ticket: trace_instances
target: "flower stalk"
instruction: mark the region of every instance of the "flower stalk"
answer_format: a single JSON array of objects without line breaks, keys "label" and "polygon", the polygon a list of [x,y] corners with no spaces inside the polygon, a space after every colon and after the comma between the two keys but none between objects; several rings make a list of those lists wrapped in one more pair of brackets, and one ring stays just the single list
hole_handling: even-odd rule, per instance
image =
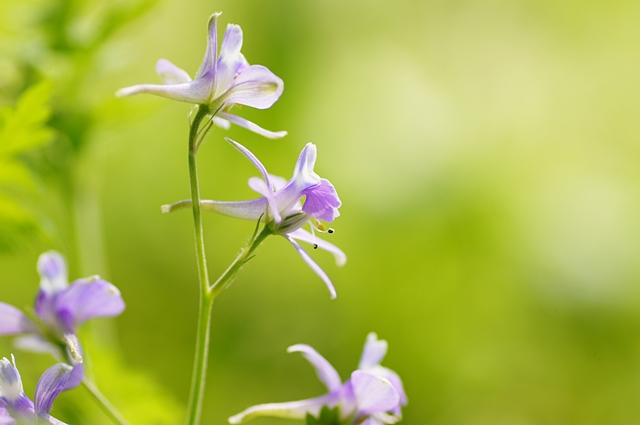
[{"label": "flower stalk", "polygon": [[102,393],[96,385],[87,378],[85,376],[82,381],[82,384],[87,390],[96,403],[100,406],[103,411],[115,424],[120,425],[129,425],[127,421],[111,403]]},{"label": "flower stalk", "polygon": [[187,415],[187,425],[195,425],[199,423],[206,379],[208,354],[209,348],[210,322],[213,300],[209,290],[209,282],[204,242],[204,235],[200,207],[200,200],[196,158],[198,147],[198,140],[206,135],[199,132],[201,123],[209,112],[209,107],[205,105],[199,105],[196,114],[190,127],[188,149],[188,157],[191,195],[196,248],[196,253],[200,291],[199,300],[199,314],[197,330],[195,359]]}]

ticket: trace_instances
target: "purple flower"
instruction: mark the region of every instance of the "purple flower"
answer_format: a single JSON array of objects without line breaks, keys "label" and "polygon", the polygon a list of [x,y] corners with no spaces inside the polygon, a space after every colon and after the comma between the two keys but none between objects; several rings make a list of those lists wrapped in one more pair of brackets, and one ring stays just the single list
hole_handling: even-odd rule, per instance
[{"label": "purple flower", "polygon": [[270,416],[297,419],[304,419],[308,413],[317,417],[324,406],[332,408],[339,406],[341,423],[347,425],[355,424],[376,425],[391,424],[401,421],[401,407],[407,404],[407,398],[401,381],[396,373],[379,365],[387,351],[387,343],[383,340],[378,340],[375,333],[369,333],[358,369],[352,373],[350,379],[343,383],[335,369],[324,358],[308,345],[300,344],[289,347],[288,352],[300,352],[315,367],[318,377],[330,392],[322,396],[310,399],[291,402],[256,405],[230,418],[229,423],[238,424],[258,416]]},{"label": "purple flower", "polygon": [[[297,161],[292,178],[288,182],[282,178],[268,174],[262,163],[247,149],[238,143],[227,138],[230,143],[252,162],[262,175],[263,179],[255,177],[249,179],[249,186],[263,196],[251,200],[232,202],[201,200],[201,209],[232,217],[253,221],[263,220],[271,227],[273,233],[283,236],[292,244],[303,259],[326,284],[331,294],[332,298],[336,298],[336,291],[328,276],[311,258],[296,241],[301,241],[312,244],[316,248],[321,248],[332,253],[338,266],[344,265],[347,257],[341,250],[332,244],[316,237],[314,231],[333,233],[333,229],[327,229],[319,220],[331,222],[339,215],[340,200],[332,184],[326,179],[319,177],[313,170],[316,159],[316,146],[310,142],[304,147]],[[189,200],[163,206],[163,213],[191,205]],[[301,229],[306,224],[310,224],[313,234]],[[304,204],[300,201],[304,197]]]},{"label": "purple flower", "polygon": [[60,392],[68,388],[68,382],[72,375],[72,366],[60,363],[53,366],[43,373],[37,384],[33,403],[24,393],[20,375],[15,365],[15,359],[11,362],[4,357],[0,362],[0,425],[35,424],[40,424],[44,423],[61,425],[65,424],[49,415],[54,400]]},{"label": "purple flower", "polygon": [[[68,285],[66,263],[62,255],[54,251],[42,253],[38,260],[37,268],[41,278],[39,291],[36,298],[34,311],[37,317],[33,321],[15,307],[0,302],[0,335],[23,335],[15,341],[18,347],[31,351],[52,353],[59,358],[67,358],[75,365],[73,377],[70,382],[77,385],[82,378],[83,373],[82,369],[80,349],[75,336],[77,328],[87,320],[94,317],[110,317],[118,315],[124,310],[125,306],[118,289],[110,283],[96,276],[77,280]],[[70,351],[66,353],[60,351],[62,347],[67,347]]]},{"label": "purple flower", "polygon": [[215,13],[210,18],[208,26],[208,44],[203,61],[193,81],[188,73],[165,59],[160,59],[156,65],[156,70],[164,85],[142,84],[117,90],[116,96],[127,96],[140,93],[147,93],[184,102],[208,106],[211,110],[214,122],[224,128],[229,128],[230,122],[269,138],[279,138],[286,135],[286,131],[274,132],[263,129],[255,124],[228,112],[235,104],[264,109],[271,107],[281,95],[284,87],[283,81],[265,67],[260,65],[249,65],[241,51],[243,37],[241,27],[233,24],[228,25],[221,45],[219,57],[217,51],[217,18],[222,13]]}]

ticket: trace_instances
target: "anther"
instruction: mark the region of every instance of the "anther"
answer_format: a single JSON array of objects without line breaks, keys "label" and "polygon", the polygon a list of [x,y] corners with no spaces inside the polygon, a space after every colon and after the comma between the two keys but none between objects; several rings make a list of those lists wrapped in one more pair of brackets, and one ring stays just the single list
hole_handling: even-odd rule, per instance
[{"label": "anther", "polygon": [[313,248],[316,249],[318,248],[318,244],[313,244]]},{"label": "anther", "polygon": [[335,232],[333,228],[328,228],[327,233],[332,234]]}]

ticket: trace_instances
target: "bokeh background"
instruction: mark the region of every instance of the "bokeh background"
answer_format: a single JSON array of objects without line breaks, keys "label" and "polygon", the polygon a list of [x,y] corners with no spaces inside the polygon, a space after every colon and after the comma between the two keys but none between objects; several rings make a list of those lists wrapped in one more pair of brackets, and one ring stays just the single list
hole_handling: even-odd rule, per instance
[{"label": "bokeh background", "polygon": [[[356,367],[367,332],[375,331],[391,345],[384,364],[401,374],[409,396],[404,423],[441,425],[636,424],[640,415],[640,146],[640,3],[633,1],[428,0],[424,1],[210,1],[158,0],[155,4],[90,1],[1,0],[0,5],[0,102],[11,108],[22,91],[45,77],[53,86],[50,144],[23,158],[34,178],[32,191],[15,193],[29,223],[8,240],[17,216],[10,214],[0,259],[0,295],[3,302],[29,307],[38,285],[35,263],[42,250],[57,249],[68,255],[73,278],[99,273],[119,287],[128,310],[115,320],[102,320],[83,329],[99,385],[134,424],[180,424],[189,388],[197,313],[197,280],[191,215],[185,211],[161,216],[158,206],[189,197],[186,142],[188,105],[153,97],[112,98],[117,88],[157,80],[154,62],[163,57],[194,74],[205,50],[207,16],[221,9],[219,35],[228,21],[244,28],[244,53],[250,63],[264,64],[285,81],[284,96],[268,111],[243,108],[239,114],[271,130],[289,130],[287,138],[271,142],[240,128],[213,130],[199,154],[202,195],[208,199],[231,200],[253,196],[245,181],[256,173],[251,164],[221,139],[227,135],[251,149],[273,174],[289,177],[300,149],[310,140],[318,145],[317,173],[333,182],[344,204],[330,240],[348,253],[347,266],[338,269],[327,252],[310,252],[334,280],[339,295],[336,301],[283,238],[269,238],[230,289],[216,301],[203,424],[224,424],[227,417],[253,404],[313,397],[325,391],[305,361],[285,348],[296,343],[309,343],[327,358],[345,379]],[[214,277],[224,270],[253,231],[253,224],[206,214],[205,229],[210,271]],[[53,413],[69,423],[109,423],[80,390],[60,396]],[[29,395],[50,359],[17,351],[3,337],[0,356],[15,352]],[[289,421],[259,418],[252,424],[283,424]],[[98,28],[114,28],[101,39]]]}]

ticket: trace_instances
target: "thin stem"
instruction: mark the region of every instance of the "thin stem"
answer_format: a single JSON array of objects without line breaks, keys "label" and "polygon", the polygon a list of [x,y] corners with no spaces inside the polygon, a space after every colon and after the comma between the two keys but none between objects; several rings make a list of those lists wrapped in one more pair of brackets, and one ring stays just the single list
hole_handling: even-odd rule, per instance
[{"label": "thin stem", "polygon": [[125,419],[101,392],[95,384],[85,377],[82,381],[83,386],[86,388],[94,400],[111,419],[115,423],[119,425],[129,425]]},{"label": "thin stem", "polygon": [[266,225],[261,232],[254,238],[227,269],[211,287],[210,292],[212,298],[214,298],[225,289],[229,287],[237,273],[241,268],[251,257],[251,255],[255,250],[266,238],[272,234],[272,231]]},{"label": "thin stem", "polygon": [[186,424],[195,425],[199,423],[203,400],[206,377],[209,346],[210,322],[213,298],[209,296],[209,282],[205,251],[203,228],[200,207],[200,200],[196,159],[200,126],[202,121],[210,111],[206,105],[200,105],[191,125],[189,135],[189,146],[188,157],[191,195],[195,235],[196,251],[200,291],[199,314],[197,331],[195,356],[190,395],[188,406]]}]

